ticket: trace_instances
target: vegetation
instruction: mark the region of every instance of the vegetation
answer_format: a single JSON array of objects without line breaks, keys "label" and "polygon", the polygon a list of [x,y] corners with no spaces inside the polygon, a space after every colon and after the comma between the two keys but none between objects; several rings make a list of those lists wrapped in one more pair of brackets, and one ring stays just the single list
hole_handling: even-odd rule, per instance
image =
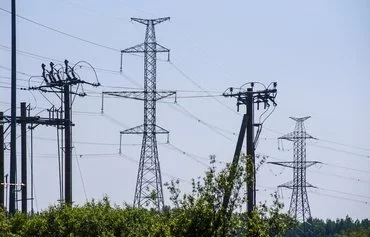
[{"label": "vegetation", "polygon": [[[370,237],[370,220],[366,219],[361,221],[357,220],[354,220],[347,216],[345,219],[338,219],[334,221],[328,219],[326,221],[318,219],[313,219],[309,220],[306,224],[306,230],[307,228],[306,235],[308,237],[324,237],[328,236],[345,237]],[[296,229],[296,233],[303,229],[303,224],[299,224]],[[291,237],[296,236],[292,229],[287,235],[287,237]]]},{"label": "vegetation", "polygon": [[[171,194],[170,199],[174,207],[167,207],[162,211],[151,210],[142,208],[134,208],[126,205],[122,207],[112,206],[107,197],[97,202],[93,200],[82,206],[72,206],[63,205],[53,206],[39,213],[28,215],[17,213],[13,216],[9,216],[4,210],[0,211],[0,236],[14,237],[25,236],[29,237],[36,236],[40,237],[49,236],[61,237],[94,236],[108,237],[119,236],[189,236],[193,237],[200,236],[294,236],[286,232],[293,228],[296,223],[286,214],[281,213],[282,205],[273,193],[274,203],[269,207],[265,204],[260,204],[256,210],[249,217],[243,210],[246,198],[242,189],[247,179],[246,170],[248,166],[245,158],[241,158],[241,164],[235,171],[235,186],[232,192],[229,204],[226,210],[222,209],[222,204],[224,192],[230,185],[227,178],[230,171],[230,165],[219,172],[212,166],[215,160],[211,156],[211,166],[206,172],[204,177],[192,181],[192,192],[187,194],[182,194],[178,186],[179,180],[173,180],[166,185]],[[335,222],[329,221],[325,222],[315,219],[311,221],[312,230],[319,234],[313,236],[347,236],[369,236],[369,221],[357,222],[347,218],[345,221],[339,220]]]}]

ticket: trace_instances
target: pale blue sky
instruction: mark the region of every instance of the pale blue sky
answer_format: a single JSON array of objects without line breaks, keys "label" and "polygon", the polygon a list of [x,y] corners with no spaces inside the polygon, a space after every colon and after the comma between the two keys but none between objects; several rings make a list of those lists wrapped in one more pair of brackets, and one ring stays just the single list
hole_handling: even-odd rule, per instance
[{"label": "pale blue sky", "polygon": [[[370,1],[201,1],[139,1],[109,0],[105,1],[65,0],[18,0],[18,14],[70,34],[118,49],[123,49],[143,42],[145,30],[143,25],[129,22],[130,17],[148,18],[170,16],[172,20],[157,26],[157,41],[171,50],[172,63],[158,62],[158,88],[182,90],[201,90],[178,72],[175,67],[180,69],[205,90],[220,93],[230,86],[239,86],[250,81],[259,81],[267,84],[274,80],[278,82],[277,108],[264,125],[271,130],[263,130],[257,152],[272,156],[268,161],[292,160],[291,144],[284,142],[285,152],[278,150],[276,138],[293,130],[294,124],[288,116],[313,116],[306,123],[307,131],[320,140],[307,142],[307,159],[331,164],[312,167],[308,170],[307,180],[320,189],[308,191],[313,217],[326,218],[344,217],[348,214],[355,218],[370,218],[370,198],[370,127],[367,121],[369,117],[370,59]],[[124,154],[129,157],[117,156],[118,145],[92,145],[77,143],[82,141],[115,144],[119,142],[119,131],[142,123],[142,103],[123,99],[106,99],[105,114],[100,116],[100,99],[97,94],[90,94],[97,97],[76,98],[74,111],[90,111],[96,114],[74,113],[74,121],[76,126],[73,131],[76,155],[81,156],[78,160],[88,199],[99,198],[106,194],[117,204],[133,201],[140,146],[124,146]],[[158,124],[171,131],[170,142],[188,153],[206,158],[210,154],[215,154],[220,161],[230,161],[234,150],[237,136],[226,131],[238,132],[241,118],[229,108],[236,110],[235,99],[219,97],[219,102],[211,98],[193,99],[178,99],[178,105],[163,103],[158,105]],[[119,70],[119,53],[75,40],[22,20],[18,19],[18,49],[51,58],[74,61],[85,60],[98,68]],[[42,209],[58,200],[57,159],[44,154],[56,154],[56,142],[52,140],[46,141],[41,138],[55,138],[55,128],[39,128],[35,130],[35,177],[37,208]],[[175,176],[185,180],[202,175],[206,167],[166,145],[159,144],[159,153],[164,182]],[[143,58],[127,55],[124,58],[124,73],[132,82],[117,74],[97,71],[101,83],[108,86],[137,87],[143,83]],[[258,174],[258,201],[270,200],[269,194],[275,190],[269,189],[290,180],[292,176],[291,170],[264,164]],[[45,61],[18,54],[18,70],[31,75],[41,75],[40,64]],[[0,10],[0,45],[10,47],[10,15]],[[74,166],[74,200],[78,203],[84,203],[85,197],[76,160]],[[0,110],[9,109],[10,96],[9,89],[0,88]],[[0,66],[10,67],[10,53],[1,47]],[[18,99],[35,104],[33,97],[28,91],[18,91]],[[34,93],[39,107],[50,107],[49,103],[38,93]],[[141,143],[141,137],[124,137],[124,144]],[[202,121],[198,122],[181,112],[181,108],[188,110]],[[290,190],[283,190],[283,201],[289,206]],[[92,72],[80,71],[85,80],[93,80]],[[10,9],[10,1],[1,1],[0,8]],[[8,77],[10,72],[0,67],[0,76]],[[221,128],[228,131],[207,128],[202,122]],[[97,92],[113,89],[108,87],[86,90]],[[10,81],[0,77],[1,86],[8,86]],[[189,184],[183,180],[182,188],[189,191]],[[179,96],[194,95],[194,93],[179,92]],[[325,140],[346,144],[346,146],[325,142]],[[48,95],[51,101],[57,101],[54,96]],[[27,75],[18,75],[22,79],[28,79]],[[20,85],[26,86],[26,81],[19,81]],[[100,156],[90,154],[113,154]],[[166,140],[158,136],[159,142]],[[368,149],[358,149],[354,146]],[[354,170],[364,170],[368,173]]]}]

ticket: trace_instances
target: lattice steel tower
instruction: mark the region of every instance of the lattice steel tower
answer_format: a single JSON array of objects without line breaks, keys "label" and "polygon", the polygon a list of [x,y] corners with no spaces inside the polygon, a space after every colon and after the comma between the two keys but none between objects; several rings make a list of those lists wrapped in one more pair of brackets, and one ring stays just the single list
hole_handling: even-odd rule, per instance
[{"label": "lattice steel tower", "polygon": [[278,186],[292,189],[292,193],[291,198],[289,212],[295,219],[304,223],[311,217],[311,213],[306,188],[315,187],[306,181],[306,168],[318,163],[320,162],[315,161],[306,161],[306,139],[316,139],[305,131],[304,121],[311,117],[307,117],[299,118],[289,117],[297,122],[296,123],[294,131],[283,136],[278,138],[288,140],[293,142],[294,156],[293,162],[268,162],[270,163],[286,167],[293,168],[293,181],[288,182],[284,184]]},{"label": "lattice steel tower", "polygon": [[143,134],[142,144],[134,200],[134,206],[151,206],[159,210],[163,208],[164,204],[162,183],[160,165],[157,146],[156,134],[169,134],[169,132],[156,124],[156,101],[175,94],[175,91],[158,91],[156,88],[156,64],[158,52],[164,52],[169,54],[169,50],[156,42],[155,25],[171,19],[168,17],[155,19],[147,19],[131,18],[131,20],[146,25],[146,31],[144,43],[122,50],[121,53],[144,53],[144,91],[102,92],[105,94],[144,101],[144,124],[120,132],[121,135],[126,134]]}]

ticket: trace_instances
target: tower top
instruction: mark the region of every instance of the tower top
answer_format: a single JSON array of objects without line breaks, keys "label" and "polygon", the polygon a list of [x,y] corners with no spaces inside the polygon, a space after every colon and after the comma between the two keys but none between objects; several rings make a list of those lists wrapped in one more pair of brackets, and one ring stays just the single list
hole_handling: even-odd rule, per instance
[{"label": "tower top", "polygon": [[288,117],[297,122],[302,122],[310,118],[311,118],[311,116],[308,116],[299,118],[295,117]]},{"label": "tower top", "polygon": [[149,19],[135,18],[131,18],[131,21],[135,21],[145,25],[149,25],[150,23],[154,25],[170,20],[170,17],[162,17],[164,18]]}]

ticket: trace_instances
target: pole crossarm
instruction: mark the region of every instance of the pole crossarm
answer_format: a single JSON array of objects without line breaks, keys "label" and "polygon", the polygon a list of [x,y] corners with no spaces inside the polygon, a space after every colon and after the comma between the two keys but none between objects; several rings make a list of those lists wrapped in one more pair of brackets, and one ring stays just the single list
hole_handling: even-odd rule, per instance
[{"label": "pole crossarm", "polygon": [[108,95],[113,96],[127,98],[137,100],[144,101],[147,95],[147,94],[151,93],[155,94],[155,95],[154,99],[157,101],[162,99],[165,98],[169,97],[173,95],[176,95],[176,91],[153,91],[155,92],[147,91],[108,91],[102,93]]},{"label": "pole crossarm", "polygon": [[316,164],[320,164],[322,162],[314,161],[307,161],[303,162],[299,161],[295,162],[291,162],[287,161],[288,162],[267,162],[268,164],[272,164],[281,166],[289,168],[294,168],[298,163],[302,163],[301,164],[299,167],[299,169],[304,169],[312,166]]},{"label": "pole crossarm", "polygon": [[237,88],[241,91],[234,93],[234,88],[230,87],[228,90],[223,93],[224,98],[225,97],[233,97],[237,98],[237,105],[238,107],[243,104],[246,104],[248,99],[248,94],[250,95],[251,94],[253,99],[253,103],[257,104],[257,109],[259,109],[259,104],[264,104],[265,109],[270,106],[270,102],[274,106],[278,105],[275,101],[275,100],[277,93],[277,89],[275,88],[271,89],[267,89],[255,91],[244,91],[239,88]]},{"label": "pole crossarm", "polygon": [[[134,127],[120,132],[120,134],[146,134],[147,132],[145,128],[145,125],[141,125]],[[169,131],[157,125],[155,125],[155,131],[152,133],[157,134],[169,134]]]},{"label": "pole crossarm", "polygon": [[[20,123],[24,122],[28,124],[34,124],[50,126],[61,126],[65,125],[65,123],[64,119],[59,119],[43,118],[39,116],[30,117],[26,117],[26,119],[22,119],[22,118],[18,116],[16,119],[16,123]],[[1,122],[0,123],[10,123],[11,121],[11,116],[3,116],[4,120]],[[73,126],[72,122],[71,125]]]}]

